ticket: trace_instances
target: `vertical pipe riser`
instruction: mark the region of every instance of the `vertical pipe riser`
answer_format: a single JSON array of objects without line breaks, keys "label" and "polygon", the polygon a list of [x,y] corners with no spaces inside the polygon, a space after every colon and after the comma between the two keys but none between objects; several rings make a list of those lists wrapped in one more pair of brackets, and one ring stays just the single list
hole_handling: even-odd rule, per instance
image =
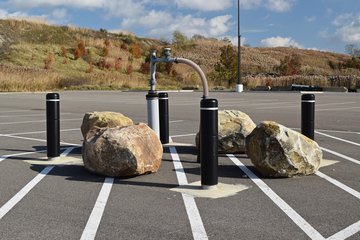
[{"label": "vertical pipe riser", "polygon": [[55,158],[60,156],[60,103],[59,94],[55,93],[50,93],[46,95],[46,106],[47,138],[47,157],[51,159],[51,158]]},{"label": "vertical pipe riser", "polygon": [[168,94],[166,93],[159,93],[159,114],[160,134],[160,140],[162,144],[166,144],[169,143],[169,113],[168,98]]},{"label": "vertical pipe riser", "polygon": [[315,119],[315,95],[313,94],[304,94],[301,99],[302,103],[301,104],[301,133],[311,139],[314,140]]},{"label": "vertical pipe riser", "polygon": [[218,185],[218,104],[216,99],[204,99],[201,101],[200,132],[200,151],[201,173],[201,183],[203,187],[214,186]]},{"label": "vertical pipe riser", "polygon": [[148,92],[150,93],[146,95],[147,104],[148,120],[148,124],[150,128],[154,130],[158,137],[159,135],[160,137],[159,122],[159,109],[158,94],[155,92]]}]

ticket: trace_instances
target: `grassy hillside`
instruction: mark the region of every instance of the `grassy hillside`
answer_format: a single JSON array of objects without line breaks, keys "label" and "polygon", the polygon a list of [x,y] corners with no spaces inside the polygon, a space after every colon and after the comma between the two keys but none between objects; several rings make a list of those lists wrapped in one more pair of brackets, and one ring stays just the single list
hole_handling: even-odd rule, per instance
[{"label": "grassy hillside", "polygon": [[[0,20],[0,91],[41,91],[59,89],[147,89],[149,76],[148,71],[148,65],[143,63],[151,48],[161,48],[170,44],[154,39],[140,38],[132,35],[114,34],[103,31],[98,31],[69,27],[59,27],[40,23],[12,20]],[[289,48],[260,48],[242,47],[242,62],[243,82],[246,87],[250,88],[260,85],[284,86],[293,83],[301,83],[326,86],[335,85],[342,85],[352,88],[360,87],[360,69],[347,67],[343,64],[351,60],[350,56],[341,54]],[[192,41],[185,45],[172,45],[173,55],[188,58],[199,64],[209,78],[209,85],[213,87],[220,83],[212,78],[214,67],[219,60],[221,48],[228,43],[211,39],[200,38]],[[162,89],[191,87],[200,84],[197,74],[186,66],[180,64],[171,66],[159,65],[158,87]],[[291,76],[280,76],[276,71],[283,58],[295,54],[301,58],[301,68],[298,74]]]}]

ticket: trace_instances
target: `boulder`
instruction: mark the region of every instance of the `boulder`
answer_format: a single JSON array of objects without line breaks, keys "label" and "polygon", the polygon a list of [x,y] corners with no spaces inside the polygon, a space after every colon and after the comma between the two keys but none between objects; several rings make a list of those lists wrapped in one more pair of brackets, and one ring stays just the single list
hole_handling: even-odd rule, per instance
[{"label": "boulder", "polygon": [[89,130],[96,126],[97,127],[111,127],[109,128],[120,126],[125,126],[134,125],[133,121],[129,118],[120,113],[114,112],[105,111],[103,112],[89,112],[84,115],[83,120],[81,127],[81,130],[84,138]]},{"label": "boulder", "polygon": [[259,124],[247,138],[246,143],[247,153],[255,167],[256,167],[263,176],[270,177],[287,177],[300,176],[312,174],[319,169],[322,158],[322,152],[317,143],[314,141],[299,133],[277,123],[272,121],[264,121]]},{"label": "boulder", "polygon": [[103,175],[114,177],[127,177],[156,172],[159,168],[161,163],[163,151],[162,145],[158,137],[154,131],[145,124],[141,123],[139,124],[122,127],[108,128],[94,128],[88,132],[84,140],[82,151],[82,154],[85,168],[89,171]]},{"label": "boulder", "polygon": [[[218,151],[221,153],[242,153],[246,151],[245,144],[245,140],[247,136],[251,133],[256,126],[255,124],[248,115],[240,111],[236,110],[222,110],[218,112],[218,147],[219,145]],[[196,143],[197,149],[199,146],[199,133],[197,133],[196,138]]]}]

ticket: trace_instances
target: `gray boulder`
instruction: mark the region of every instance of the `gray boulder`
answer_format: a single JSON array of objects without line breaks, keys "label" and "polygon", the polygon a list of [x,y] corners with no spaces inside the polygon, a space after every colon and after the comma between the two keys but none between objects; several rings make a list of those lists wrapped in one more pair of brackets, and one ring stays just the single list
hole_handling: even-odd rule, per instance
[{"label": "gray boulder", "polygon": [[314,141],[299,133],[277,123],[272,121],[264,121],[259,124],[247,138],[246,143],[247,153],[255,167],[266,177],[288,177],[308,175],[313,174],[320,166],[322,159],[322,152],[317,143]]},{"label": "gray boulder", "polygon": [[126,177],[155,172],[159,169],[161,163],[163,151],[162,145],[158,137],[154,131],[145,124],[140,123],[140,124],[122,127],[108,128],[94,128],[87,133],[83,145],[82,154],[85,168],[89,171],[103,175],[114,177]]},{"label": "gray boulder", "polygon": [[114,112],[105,111],[101,112],[89,112],[84,115],[83,120],[81,127],[82,135],[83,133],[84,139],[89,130],[90,130],[94,127],[117,127],[133,125],[134,124],[132,120],[124,115],[120,113]]},{"label": "gray boulder", "polygon": [[[218,151],[221,153],[242,153],[246,151],[245,142],[246,137],[251,133],[256,126],[250,117],[246,114],[240,111],[236,110],[222,110],[218,112],[218,144],[219,146]],[[199,133],[197,133],[196,138],[196,145],[199,149]]]}]

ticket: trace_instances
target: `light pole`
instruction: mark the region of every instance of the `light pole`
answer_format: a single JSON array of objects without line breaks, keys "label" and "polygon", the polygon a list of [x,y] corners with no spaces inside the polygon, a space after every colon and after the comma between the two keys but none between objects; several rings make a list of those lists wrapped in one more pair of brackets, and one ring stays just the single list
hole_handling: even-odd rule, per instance
[{"label": "light pole", "polygon": [[243,90],[243,85],[241,83],[241,42],[240,25],[240,0],[238,0],[238,60],[237,75],[237,79],[236,92],[242,92]]}]

